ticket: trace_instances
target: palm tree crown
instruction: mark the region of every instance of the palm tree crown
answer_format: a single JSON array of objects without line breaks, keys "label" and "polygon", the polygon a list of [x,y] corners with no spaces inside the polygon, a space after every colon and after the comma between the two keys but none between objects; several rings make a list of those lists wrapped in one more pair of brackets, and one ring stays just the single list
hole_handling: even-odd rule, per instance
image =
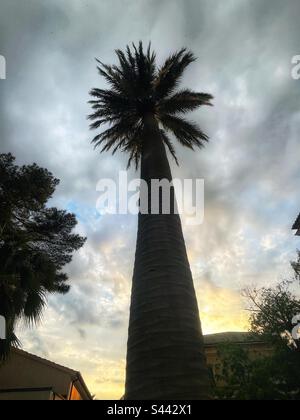
[{"label": "palm tree crown", "polygon": [[195,56],[184,48],[170,56],[160,68],[156,65],[156,56],[149,45],[146,53],[141,42],[137,48],[133,43],[133,49],[127,46],[126,51],[116,50],[119,65],[108,66],[97,60],[99,73],[105,78],[110,85],[110,89],[92,89],[90,93],[95,99],[90,101],[94,111],[89,117],[92,122],[91,129],[97,129],[103,125],[108,125],[105,130],[96,136],[93,140],[95,147],[102,146],[101,152],[112,150],[113,154],[119,149],[129,153],[128,168],[134,161],[137,168],[141,157],[143,141],[142,131],[144,126],[144,117],[148,114],[154,115],[159,125],[162,140],[178,164],[176,154],[169,134],[172,133],[182,145],[192,149],[196,146],[201,148],[209,138],[196,123],[186,120],[182,115],[204,105],[211,105],[212,95],[205,93],[198,93],[188,89],[176,90],[183,74],[188,65],[195,61]]}]

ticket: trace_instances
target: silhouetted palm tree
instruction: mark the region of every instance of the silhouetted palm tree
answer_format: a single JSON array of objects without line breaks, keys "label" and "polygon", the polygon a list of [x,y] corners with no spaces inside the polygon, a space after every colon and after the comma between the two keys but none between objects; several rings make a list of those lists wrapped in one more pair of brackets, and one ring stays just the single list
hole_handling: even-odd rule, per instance
[{"label": "silhouetted palm tree", "polygon": [[[210,383],[205,359],[199,312],[179,216],[173,210],[170,214],[139,214],[138,236],[133,281],[127,359],[127,369],[125,399],[204,399],[209,397]],[[212,95],[205,93],[197,93],[188,89],[176,90],[185,69],[195,60],[195,56],[184,48],[170,56],[159,69],[156,64],[156,57],[149,46],[147,52],[143,51],[142,43],[137,47],[127,48],[125,52],[117,49],[119,64],[111,66],[99,62],[98,71],[110,85],[110,90],[94,89],[90,93],[95,99],[90,102],[94,111],[89,117],[93,121],[90,128],[97,129],[103,124],[111,125],[95,137],[93,141],[96,147],[101,146],[101,151],[112,150],[114,154],[118,149],[129,153],[129,166],[133,162],[138,166],[141,161],[141,179],[145,180],[149,185],[152,179],[162,179],[173,180],[166,152],[166,147],[177,161],[175,150],[168,133],[174,134],[180,144],[191,149],[203,146],[209,139],[197,125],[186,120],[182,115],[204,105],[211,105]]]}]

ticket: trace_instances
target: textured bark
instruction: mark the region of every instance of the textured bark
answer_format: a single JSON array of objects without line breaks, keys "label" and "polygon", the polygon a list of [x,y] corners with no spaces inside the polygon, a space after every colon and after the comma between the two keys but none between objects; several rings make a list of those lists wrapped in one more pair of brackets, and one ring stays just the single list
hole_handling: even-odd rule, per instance
[{"label": "textured bark", "polygon": [[[139,215],[139,219],[136,258],[133,279],[129,329],[125,400],[148,399],[167,400],[184,399],[208,399],[210,394],[210,381],[204,354],[204,348],[198,307],[179,216],[176,214]],[[144,143],[141,166],[141,178],[150,183],[151,179],[171,179],[171,172],[164,145],[161,140],[157,122],[150,114],[145,120]]]}]

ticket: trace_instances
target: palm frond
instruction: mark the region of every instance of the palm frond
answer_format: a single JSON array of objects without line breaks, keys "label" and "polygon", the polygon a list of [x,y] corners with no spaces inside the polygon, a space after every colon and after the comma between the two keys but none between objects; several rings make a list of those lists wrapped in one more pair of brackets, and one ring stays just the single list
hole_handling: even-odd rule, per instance
[{"label": "palm frond", "polygon": [[179,51],[169,57],[165,62],[158,72],[158,76],[154,82],[154,86],[155,96],[158,100],[165,98],[173,92],[178,85],[184,72],[188,65],[195,61],[196,59],[192,52],[188,51],[185,47]]},{"label": "palm frond", "polygon": [[117,92],[121,94],[123,93],[122,84],[122,78],[118,72],[117,69],[103,63],[100,60],[96,59],[96,60],[98,64],[97,68],[100,75],[104,77],[111,87]]},{"label": "palm frond", "polygon": [[27,322],[30,325],[35,324],[41,321],[43,310],[46,304],[46,294],[44,290],[42,289],[37,289],[35,290],[30,290],[28,293],[23,312],[24,312],[24,318]]},{"label": "palm frond", "polygon": [[172,142],[164,130],[161,129],[160,131],[162,139],[164,143],[167,147],[170,153],[174,159],[177,165],[178,167],[179,165],[179,163],[177,158],[175,149],[172,143]]},{"label": "palm frond", "polygon": [[122,147],[122,151],[125,152],[129,153],[129,158],[127,166],[127,169],[129,169],[133,161],[135,164],[135,168],[138,169],[138,167],[142,153],[142,131],[143,127],[142,124],[139,124],[134,132],[131,137],[127,139],[126,143],[121,146]]},{"label": "palm frond", "polygon": [[121,120],[121,121],[115,124],[98,135],[92,140],[96,148],[106,143],[101,151],[101,152],[105,151],[109,151],[115,144],[121,141],[125,138],[130,138],[134,130],[135,125],[130,122],[125,121]]},{"label": "palm frond", "polygon": [[145,94],[150,93],[152,89],[152,85],[155,75],[156,66],[155,65],[155,55],[153,52],[151,55],[151,43],[148,47],[147,53],[145,56],[143,49],[143,45],[140,40],[138,48],[133,43],[133,47],[135,52],[135,59],[139,81],[139,85],[144,88]]},{"label": "palm frond", "polygon": [[159,105],[159,113],[163,114],[167,114],[186,113],[194,110],[201,106],[205,105],[212,106],[211,100],[214,99],[212,95],[205,93],[200,93],[194,92],[188,89],[180,91],[169,97],[161,101]]},{"label": "palm frond", "polygon": [[183,118],[166,114],[162,116],[161,115],[160,120],[165,130],[172,132],[181,144],[193,150],[195,146],[199,147],[203,147],[205,142],[209,141],[209,137],[200,129],[196,123],[190,122]]}]

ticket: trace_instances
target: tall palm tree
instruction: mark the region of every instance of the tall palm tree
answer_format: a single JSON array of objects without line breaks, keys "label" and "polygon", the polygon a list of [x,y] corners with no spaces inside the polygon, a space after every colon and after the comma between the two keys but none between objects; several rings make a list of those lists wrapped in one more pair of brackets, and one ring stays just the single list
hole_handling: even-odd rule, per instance
[{"label": "tall palm tree", "polygon": [[[140,399],[204,399],[210,396],[210,382],[204,354],[204,348],[198,307],[179,216],[175,211],[165,215],[161,210],[158,214],[139,214],[137,246],[133,280],[128,343],[125,399],[131,400]],[[211,105],[212,95],[205,93],[197,93],[188,89],[176,90],[181,78],[188,65],[195,61],[194,55],[186,49],[182,49],[170,56],[160,68],[156,66],[156,57],[149,46],[145,52],[141,41],[138,46],[127,47],[125,52],[116,49],[119,64],[111,66],[98,61],[98,71],[110,85],[109,89],[94,89],[90,92],[94,99],[90,101],[94,112],[88,117],[92,120],[91,129],[97,129],[104,124],[110,124],[92,140],[96,148],[101,146],[101,151],[121,150],[129,153],[128,167],[134,162],[137,168],[141,163],[141,179],[150,184],[152,179],[172,179],[166,147],[177,162],[176,152],[168,134],[172,133],[182,145],[192,149],[196,146],[201,148],[208,140],[207,135],[194,123],[187,121],[182,115],[204,105]]]}]

